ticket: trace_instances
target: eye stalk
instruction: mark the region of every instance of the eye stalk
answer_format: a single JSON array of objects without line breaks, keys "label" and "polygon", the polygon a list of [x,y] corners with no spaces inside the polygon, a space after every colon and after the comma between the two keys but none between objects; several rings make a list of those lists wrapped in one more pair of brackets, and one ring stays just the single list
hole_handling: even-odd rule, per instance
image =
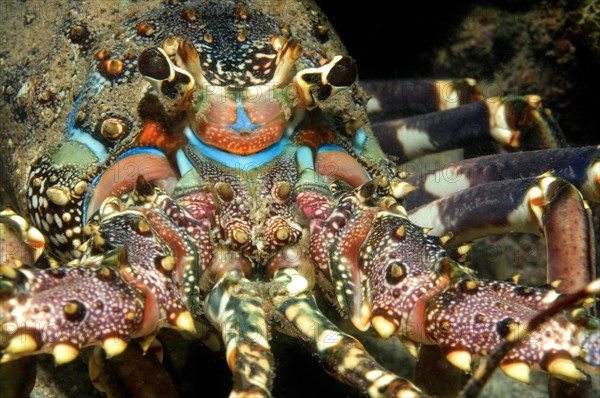
[{"label": "eye stalk", "polygon": [[[194,90],[195,84],[195,79],[189,72],[173,64],[171,60],[162,48],[153,47],[145,50],[138,56],[138,68],[140,72],[149,83],[160,93],[163,98],[163,104],[168,111],[180,110],[188,108],[191,96]],[[183,51],[186,60],[193,58],[187,55],[187,46]],[[178,54],[183,46],[183,42],[179,47]]]},{"label": "eye stalk", "polygon": [[299,106],[304,107],[310,110],[318,106],[318,103],[326,100],[339,91],[351,86],[355,81],[357,77],[357,70],[355,62],[349,57],[337,55],[331,61],[318,68],[309,68],[299,71],[294,78],[294,84],[297,89],[300,101]]},{"label": "eye stalk", "polygon": [[170,60],[163,50],[155,47],[153,48],[148,48],[141,53],[138,58],[138,68],[141,74],[152,83],[165,80],[169,81],[174,78],[174,70],[171,66]]}]

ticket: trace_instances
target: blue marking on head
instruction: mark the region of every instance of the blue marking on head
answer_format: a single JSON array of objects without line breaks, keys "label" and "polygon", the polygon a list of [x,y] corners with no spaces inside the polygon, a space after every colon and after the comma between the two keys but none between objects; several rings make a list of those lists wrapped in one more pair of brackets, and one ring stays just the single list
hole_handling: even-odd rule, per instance
[{"label": "blue marking on head", "polygon": [[67,135],[67,140],[79,142],[89,149],[98,159],[100,163],[104,162],[108,155],[108,152],[105,146],[99,141],[94,138],[88,133],[78,128],[74,127],[79,107],[83,99],[83,92],[77,98],[74,104],[74,108],[69,116],[66,129]]},{"label": "blue marking on head", "polygon": [[80,93],[76,99],[74,103],[74,107],[73,110],[69,116],[66,129],[68,133],[75,129],[74,126],[78,112],[78,109],[83,99],[83,93]]},{"label": "blue marking on head", "polygon": [[243,131],[253,131],[262,126],[261,124],[253,124],[250,119],[246,111],[242,105],[240,98],[236,99],[237,107],[237,118],[235,124],[225,125],[239,133]]},{"label": "blue marking on head", "polygon": [[317,152],[336,151],[347,153],[348,153],[345,149],[339,146],[331,144],[327,144],[320,146],[317,151]]},{"label": "blue marking on head", "polygon": [[198,138],[190,127],[186,127],[184,131],[190,145],[199,152],[205,156],[222,164],[230,168],[238,169],[242,169],[246,171],[259,167],[271,161],[282,152],[286,145],[290,143],[289,139],[283,138],[270,147],[260,152],[249,155],[239,155],[228,153],[208,145],[199,140]]},{"label": "blue marking on head", "polygon": [[363,127],[360,127],[356,133],[353,138],[353,147],[356,152],[360,155],[364,149],[367,140],[367,136],[365,132]]},{"label": "blue marking on head", "polygon": [[308,146],[299,147],[296,153],[297,163],[300,172],[305,171],[303,170],[308,169],[315,170],[314,163],[313,154],[311,148],[307,147]]},{"label": "blue marking on head", "polygon": [[108,155],[108,152],[105,146],[99,141],[95,139],[88,133],[84,132],[80,129],[74,129],[69,131],[68,140],[79,142],[89,149],[98,159],[98,163],[103,163],[106,159]]},{"label": "blue marking on head", "polygon": [[179,149],[176,154],[176,161],[178,169],[179,172],[182,176],[186,174],[189,170],[194,169],[194,166],[185,153],[182,149]]},{"label": "blue marking on head", "polygon": [[137,147],[129,150],[124,153],[115,159],[115,163],[125,158],[133,155],[142,154],[149,154],[158,155],[166,158],[166,155],[160,150],[156,148],[152,147]]}]

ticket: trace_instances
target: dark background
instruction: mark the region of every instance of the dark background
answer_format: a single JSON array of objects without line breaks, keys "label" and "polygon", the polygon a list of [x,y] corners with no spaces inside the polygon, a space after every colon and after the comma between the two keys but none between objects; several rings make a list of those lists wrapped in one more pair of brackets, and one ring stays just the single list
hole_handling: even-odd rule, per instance
[{"label": "dark background", "polygon": [[387,2],[379,1],[365,2],[365,6],[359,8],[333,1],[319,1],[319,5],[340,35],[349,52],[357,61],[360,78],[378,78],[430,76],[432,68],[432,54],[435,49],[442,47],[447,43],[449,36],[471,6],[470,2],[463,2],[459,4],[440,2],[433,3],[424,1],[410,2]]},{"label": "dark background", "polygon": [[[481,82],[506,82],[503,88],[505,94],[538,94],[542,96],[543,104],[550,109],[562,128],[569,146],[597,145],[600,141],[596,105],[600,99],[600,18],[596,15],[594,23],[581,26],[575,21],[581,17],[572,11],[582,8],[587,1],[581,0],[533,1],[495,0],[481,1],[472,0],[457,2],[384,2],[380,1],[364,2],[363,7],[332,1],[317,1],[341,37],[349,52],[357,61],[360,79],[416,78],[423,77],[451,78],[472,77]],[[481,18],[480,14],[475,16],[470,12],[481,5],[522,17],[533,10],[543,10],[548,18],[538,24],[513,24],[513,20],[504,21],[494,30],[494,36],[487,39],[482,36],[481,41],[488,40],[494,49],[488,60],[488,54],[466,51],[461,54],[451,54],[446,65],[438,58],[442,50],[465,41],[458,33],[464,33],[465,22],[470,18]],[[558,61],[558,57],[549,54],[565,43],[574,51],[568,62]],[[553,13],[560,14],[557,20],[567,15],[566,23],[557,30],[542,24],[552,20]],[[528,53],[522,50],[523,43],[516,38],[525,30],[529,36],[533,50]],[[527,58],[529,69],[521,63],[520,58]],[[540,40],[549,38],[551,43],[540,44]]]}]

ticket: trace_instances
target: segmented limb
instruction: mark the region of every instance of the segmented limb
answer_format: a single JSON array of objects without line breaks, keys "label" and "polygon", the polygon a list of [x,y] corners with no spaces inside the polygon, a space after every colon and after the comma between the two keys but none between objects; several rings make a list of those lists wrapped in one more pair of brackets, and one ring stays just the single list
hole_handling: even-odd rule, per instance
[{"label": "segmented limb", "polygon": [[398,117],[429,113],[450,109],[483,99],[475,86],[475,79],[466,78],[451,80],[407,80],[403,79],[393,80],[373,80],[361,81],[360,85],[370,97],[367,103],[367,112],[376,117]]},{"label": "segmented limb", "polygon": [[98,157],[83,145],[77,142],[66,142],[52,158],[42,157],[33,164],[29,175],[27,191],[28,195],[27,208],[32,223],[40,230],[48,235],[48,252],[61,261],[69,261],[82,256],[81,244],[85,241],[83,231],[83,227],[86,221],[83,214],[85,195],[94,175],[98,172],[101,167],[97,165]]},{"label": "segmented limb", "polygon": [[400,378],[379,365],[366,351],[360,342],[343,332],[321,313],[311,295],[309,283],[298,271],[292,268],[282,268],[276,272],[269,293],[276,311],[280,314],[283,326],[294,334],[308,346],[311,352],[317,353],[319,359],[328,372],[344,383],[355,386],[365,393],[372,397],[388,396],[393,397],[416,397],[421,396],[420,392],[412,383]]},{"label": "segmented limb", "polygon": [[[2,244],[0,251],[0,267],[6,267],[10,266],[17,269],[23,263],[32,265],[42,254],[45,247],[45,240],[42,234],[25,219],[17,214],[11,209],[6,209],[0,212],[0,237]],[[0,268],[0,277],[2,274],[2,268]]]},{"label": "segmented limb", "polygon": [[[488,379],[499,365],[508,373],[528,381],[529,375],[529,367],[527,363],[515,362],[508,362],[508,355],[511,350],[522,348],[523,341],[529,340],[548,325],[548,321],[552,322],[551,318],[561,312],[574,306],[583,299],[600,293],[600,278],[586,285],[583,289],[572,294],[558,298],[547,308],[541,311],[523,324],[517,324],[513,328],[509,328],[510,332],[506,337],[505,341],[498,345],[491,354],[479,367],[461,393],[461,397],[477,397]],[[563,350],[558,349],[544,357],[542,367],[551,373],[570,380],[580,380],[585,377],[576,367],[568,353]],[[589,361],[592,356],[597,357],[600,344],[600,335],[597,330],[592,330],[594,343],[589,347],[596,351],[587,353]],[[598,325],[594,325],[592,329],[596,329]],[[499,364],[503,361],[504,365]],[[596,366],[600,365],[597,361]]]},{"label": "segmented limb", "polygon": [[548,253],[548,281],[562,280],[561,291],[570,292],[581,288],[595,277],[595,242],[590,210],[577,189],[567,182],[549,175],[539,177],[501,181],[478,185],[412,210],[409,214],[411,220],[425,227],[432,228],[430,235],[440,236],[448,233],[452,234],[442,238],[447,245],[454,245],[485,236],[513,231],[545,235]]},{"label": "segmented limb", "polygon": [[166,320],[171,326],[194,332],[193,322],[183,290],[182,281],[187,257],[193,253],[194,247],[185,233],[163,215],[140,208],[139,210],[129,209],[109,215],[103,220],[98,232],[105,247],[124,247],[127,261],[120,273],[127,282],[144,292],[146,312],[151,311],[154,322],[148,317],[145,326],[147,332],[152,332]]},{"label": "segmented limb", "polygon": [[[351,244],[360,247],[356,260],[336,261],[336,255],[348,256],[340,246],[330,248],[329,265],[343,268],[341,274],[359,273],[358,278],[340,278],[331,270],[334,285],[341,284],[342,297],[338,299],[342,307],[349,302],[368,306],[368,311],[360,311],[383,338],[395,335],[419,343],[439,345],[449,361],[463,370],[470,370],[472,356],[487,356],[518,327],[549,307],[559,294],[553,290],[530,288],[512,283],[476,280],[470,271],[451,260],[442,248],[438,238],[429,236],[400,213],[377,211],[371,220],[368,234],[357,233],[361,230],[352,220],[360,206],[352,212],[343,209],[347,202],[341,200],[319,230],[326,245],[336,241],[325,236],[353,236],[356,240]],[[550,320],[518,347],[511,351],[501,362],[502,369],[512,377],[524,381],[528,380],[530,366],[539,365],[553,375],[568,377],[578,375],[573,360],[580,357],[591,366],[596,366],[594,352],[599,339],[583,326],[588,320],[584,310],[578,321],[572,322],[563,317]],[[362,297],[357,297],[350,281],[363,280],[368,286],[359,290]],[[370,208],[363,204],[363,213]]]},{"label": "segmented limb", "polygon": [[13,275],[3,275],[18,286],[23,285],[24,292],[2,303],[2,334],[7,344],[1,361],[5,362],[23,356],[43,352],[52,352],[58,365],[75,359],[82,347],[96,343],[101,343],[109,355],[116,355],[124,350],[126,346],[125,340],[134,334],[141,324],[144,317],[144,299],[139,291],[124,281],[119,275],[116,267],[100,257],[94,257],[84,262],[81,267],[62,267],[43,270],[27,267],[15,270]]},{"label": "segmented limb", "polygon": [[552,148],[560,146],[562,134],[559,128],[551,117],[541,106],[541,99],[536,96],[496,98],[495,97],[444,111],[415,116],[399,120],[372,124],[373,133],[386,153],[395,158],[401,163],[429,153],[468,146],[476,142],[496,142],[508,148],[521,149],[533,149]]},{"label": "segmented limb", "polygon": [[[235,267],[224,271],[223,275],[208,295],[205,306],[205,312],[215,327],[221,331],[226,349],[227,362],[234,375],[234,385],[230,397],[260,396],[269,397],[274,375],[273,368],[273,360],[268,340],[267,324],[262,294],[258,285],[248,280],[240,269]],[[235,253],[229,252],[216,257],[219,263],[238,263],[235,259],[240,257]]]},{"label": "segmented limb", "polygon": [[[394,264],[402,264],[404,278],[388,278],[384,283],[373,281],[371,288],[372,305],[382,307],[385,322],[372,320],[376,330],[383,329],[385,335],[390,335],[386,327],[397,330],[403,319],[413,319],[408,332],[419,332],[408,336],[418,341],[433,342],[441,346],[450,362],[463,369],[469,370],[472,355],[487,355],[520,325],[527,322],[550,305],[558,295],[554,291],[520,286],[508,282],[477,281],[468,276],[454,280],[446,289],[435,295],[422,307],[416,305],[409,309],[408,315],[401,310],[403,301],[407,300],[401,293],[398,297],[392,292],[404,290],[403,284],[410,280],[413,272],[421,273],[410,256],[399,251],[401,243],[397,237],[399,228],[406,228],[405,223],[399,218],[386,217],[385,222],[378,228],[385,228],[391,238],[385,240],[385,249],[375,251],[376,255],[371,262],[362,264],[368,272],[389,275]],[[580,349],[581,336],[590,332],[562,318],[550,321],[509,354],[502,362],[502,369],[514,378],[527,381],[529,367],[538,364],[551,373],[568,377],[573,358],[580,357],[590,360],[588,354]],[[446,259],[442,259],[435,273],[451,275],[455,267]],[[570,359],[568,371],[563,367],[554,367],[547,365],[560,357]],[[394,257],[393,253],[401,254]]]},{"label": "segmented limb", "polygon": [[[73,360],[84,346],[100,343],[110,357],[117,355],[125,349],[130,338],[152,334],[165,323],[181,330],[194,331],[194,326],[183,291],[183,274],[194,252],[194,246],[178,226],[169,221],[164,214],[142,207],[137,210],[120,211],[124,204],[113,198],[106,201],[101,210],[102,223],[95,229],[90,226],[92,237],[84,246],[97,251],[107,251],[102,255],[87,256],[75,267],[64,266],[44,270],[26,266],[18,269],[4,269],[3,280],[8,279],[13,287],[13,297],[1,303],[2,335],[8,338],[2,362],[39,352],[52,352],[58,365]],[[141,180],[132,197],[142,199]]]},{"label": "segmented limb", "polygon": [[83,244],[87,238],[84,232],[84,227],[95,212],[99,209],[102,202],[107,196],[119,196],[133,190],[139,175],[144,175],[148,180],[166,189],[173,189],[176,174],[164,153],[154,148],[135,148],[121,154],[113,153],[109,156],[105,147],[86,133],[69,135],[68,139],[52,157],[43,156],[33,164],[27,182],[27,208],[32,224],[45,233],[48,253],[58,260],[65,261],[81,258],[85,250]]},{"label": "segmented limb", "polygon": [[485,156],[466,160],[444,166],[425,173],[410,169],[410,164],[405,166],[406,170],[414,173],[406,180],[418,189],[407,196],[405,204],[408,211],[437,199],[456,193],[465,189],[490,182],[532,177],[551,171],[554,176],[562,178],[573,184],[583,195],[588,200],[600,201],[600,147],[595,146],[576,148],[563,148]]}]

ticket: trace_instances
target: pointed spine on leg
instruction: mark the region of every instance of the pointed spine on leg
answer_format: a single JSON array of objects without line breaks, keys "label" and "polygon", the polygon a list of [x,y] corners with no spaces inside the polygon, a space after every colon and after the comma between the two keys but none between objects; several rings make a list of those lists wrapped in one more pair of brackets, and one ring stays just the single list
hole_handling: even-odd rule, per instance
[{"label": "pointed spine on leg", "polygon": [[113,266],[102,263],[102,257],[93,257],[79,267],[62,267],[43,270],[27,267],[16,271],[24,274],[27,286],[26,291],[1,303],[2,315],[2,335],[9,342],[3,351],[2,362],[41,352],[53,352],[57,364],[69,362],[77,357],[81,348],[93,344],[102,344],[110,355],[117,355],[127,347],[126,341],[146,322],[143,296],[140,291],[125,282]]}]

